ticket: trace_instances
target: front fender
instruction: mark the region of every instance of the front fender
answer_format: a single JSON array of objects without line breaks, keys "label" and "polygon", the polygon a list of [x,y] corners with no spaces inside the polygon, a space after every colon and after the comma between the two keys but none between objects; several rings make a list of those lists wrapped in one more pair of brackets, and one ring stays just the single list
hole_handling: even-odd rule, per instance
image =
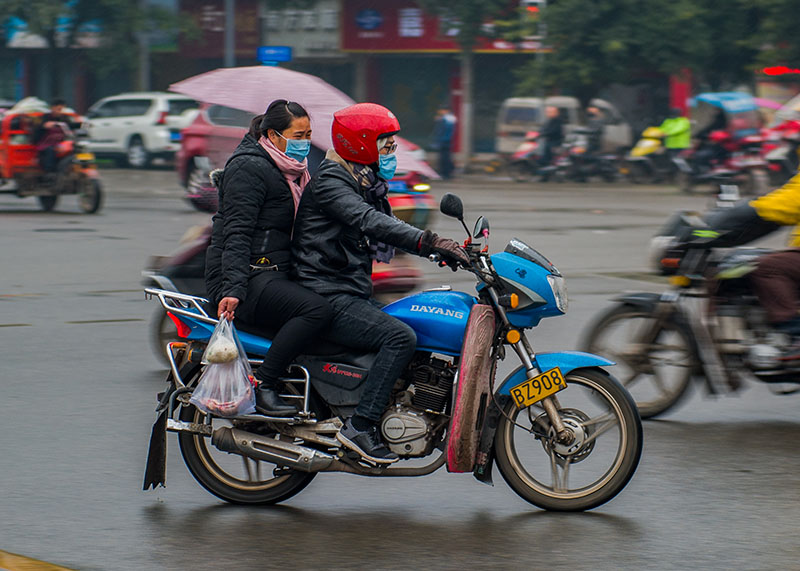
[{"label": "front fender", "polygon": [[[616,363],[607,359],[590,353],[575,351],[563,351],[565,352],[542,353],[537,354],[533,364],[542,372],[557,367],[561,369],[562,374],[566,375],[573,370],[586,367],[599,367],[612,365]],[[524,367],[519,367],[506,378],[495,393],[499,395],[510,395],[510,389],[526,380],[527,376]]]}]

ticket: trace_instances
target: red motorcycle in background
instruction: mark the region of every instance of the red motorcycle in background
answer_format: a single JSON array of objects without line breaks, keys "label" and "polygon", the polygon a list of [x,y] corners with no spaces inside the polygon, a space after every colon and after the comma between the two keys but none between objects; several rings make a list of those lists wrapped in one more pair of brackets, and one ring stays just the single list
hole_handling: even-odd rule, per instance
[{"label": "red motorcycle in background", "polygon": [[762,137],[764,141],[762,148],[763,157],[767,162],[770,183],[774,187],[780,186],[797,173],[800,166],[800,120],[786,120],[773,127],[762,130]]},{"label": "red motorcycle in background", "polygon": [[103,196],[94,154],[85,151],[83,139],[85,133],[80,129],[73,130],[63,123],[59,123],[57,128],[61,129],[60,141],[55,144],[57,167],[55,173],[45,173],[39,164],[38,150],[32,139],[34,128],[42,113],[21,113],[7,112],[0,122],[0,192],[13,194],[21,198],[36,197],[43,211],[50,211],[54,209],[61,195],[68,194],[77,195],[79,207],[86,213],[96,213],[100,208]]},{"label": "red motorcycle in background", "polygon": [[711,188],[721,179],[728,179],[737,185],[744,196],[757,196],[766,193],[769,188],[769,181],[766,161],[761,153],[762,138],[757,135],[752,135],[736,138],[725,130],[715,130],[700,140],[696,147],[682,152],[674,161],[678,169],[676,180],[680,189],[689,194],[696,193],[699,186],[705,185]]}]

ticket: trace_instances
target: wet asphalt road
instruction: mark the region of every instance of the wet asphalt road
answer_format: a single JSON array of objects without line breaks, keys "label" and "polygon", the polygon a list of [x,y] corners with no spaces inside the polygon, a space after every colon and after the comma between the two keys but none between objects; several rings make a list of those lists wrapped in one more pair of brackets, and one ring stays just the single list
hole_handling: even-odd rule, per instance
[{"label": "wet asphalt road", "polygon": [[[199,487],[184,468],[174,437],[170,435],[166,490],[140,491],[155,398],[166,374],[149,350],[146,328],[157,303],[142,299],[138,275],[149,255],[171,251],[186,228],[209,219],[183,202],[172,171],[135,172],[110,170],[101,172],[108,195],[104,209],[96,216],[80,215],[73,198],[64,198],[56,213],[42,214],[33,200],[0,195],[0,462],[0,549],[84,570],[317,568],[440,569],[486,568],[617,569],[800,569],[798,530],[800,507],[800,396],[772,396],[764,386],[751,386],[739,396],[712,400],[696,390],[685,405],[662,420],[645,422],[645,451],[636,477],[616,499],[588,514],[547,514],[525,503],[507,487],[495,469],[495,487],[480,485],[471,476],[440,473],[417,479],[376,480],[347,475],[321,474],[306,490],[280,507],[257,509],[225,505]],[[492,249],[500,250],[511,236],[518,236],[547,255],[566,276],[571,304],[568,316],[544,321],[533,338],[538,350],[575,349],[581,329],[612,295],[625,290],[660,291],[660,283],[645,274],[647,240],[675,208],[704,208],[705,197],[684,197],[671,188],[549,184],[535,187],[482,177],[435,185],[435,196],[451,190],[463,196],[469,219],[485,214],[493,225]],[[423,263],[430,286],[448,283],[472,290],[469,278]],[[433,228],[441,234],[460,238],[458,222],[438,217]],[[780,236],[767,243],[780,246]]]}]

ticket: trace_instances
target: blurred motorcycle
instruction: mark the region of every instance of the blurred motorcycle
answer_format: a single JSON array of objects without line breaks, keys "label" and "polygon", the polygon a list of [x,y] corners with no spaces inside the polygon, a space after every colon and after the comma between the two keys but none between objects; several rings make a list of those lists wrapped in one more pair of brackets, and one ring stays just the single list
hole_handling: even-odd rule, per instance
[{"label": "blurred motorcycle", "polygon": [[629,179],[636,184],[647,184],[672,181],[679,169],[675,160],[663,143],[664,133],[659,127],[650,126],[643,131],[640,138],[625,158],[625,169]]},{"label": "blurred motorcycle", "polygon": [[749,281],[749,275],[757,266],[758,258],[771,250],[745,247],[721,249],[707,247],[710,228],[707,221],[738,198],[736,186],[722,185],[731,195],[718,202],[719,206],[705,217],[690,211],[680,211],[673,215],[651,243],[652,260],[656,270],[663,275],[670,275],[671,288],[661,294],[644,292],[623,294],[596,318],[583,337],[581,348],[614,360],[620,368],[619,377],[636,401],[642,418],[654,418],[674,408],[687,396],[692,379],[703,382],[709,394],[728,394],[737,391],[748,379],[767,383],[775,394],[790,394],[800,391],[800,359],[789,359],[784,356],[791,343],[790,337],[771,328]]},{"label": "blurred motorcycle", "polygon": [[766,193],[769,188],[769,179],[767,171],[767,162],[761,155],[762,138],[755,135],[735,138],[726,130],[717,130],[712,132],[698,144],[696,148],[682,152],[675,160],[677,167],[676,182],[681,190],[689,194],[695,193],[700,185],[708,186],[723,177],[727,178],[738,186],[744,196],[758,196]]}]

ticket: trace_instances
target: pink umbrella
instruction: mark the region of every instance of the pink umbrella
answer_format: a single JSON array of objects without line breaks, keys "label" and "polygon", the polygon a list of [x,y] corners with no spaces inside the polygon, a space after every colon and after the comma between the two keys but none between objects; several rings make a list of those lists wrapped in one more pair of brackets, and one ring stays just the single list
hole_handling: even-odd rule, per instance
[{"label": "pink umbrella", "polygon": [[769,99],[761,98],[754,98],[754,102],[760,107],[771,109],[779,109],[784,105],[780,103]]},{"label": "pink umbrella", "polygon": [[[273,66],[253,66],[249,67],[221,68],[192,77],[170,85],[169,89],[201,101],[239,109],[257,114],[263,113],[270,102],[276,99],[285,99],[299,103],[310,113],[312,124],[314,145],[323,149],[332,148],[331,131],[334,112],[355,103],[350,97],[316,76]],[[438,179],[438,174],[426,163],[413,155],[414,145],[398,137],[398,171],[414,171]]]}]

